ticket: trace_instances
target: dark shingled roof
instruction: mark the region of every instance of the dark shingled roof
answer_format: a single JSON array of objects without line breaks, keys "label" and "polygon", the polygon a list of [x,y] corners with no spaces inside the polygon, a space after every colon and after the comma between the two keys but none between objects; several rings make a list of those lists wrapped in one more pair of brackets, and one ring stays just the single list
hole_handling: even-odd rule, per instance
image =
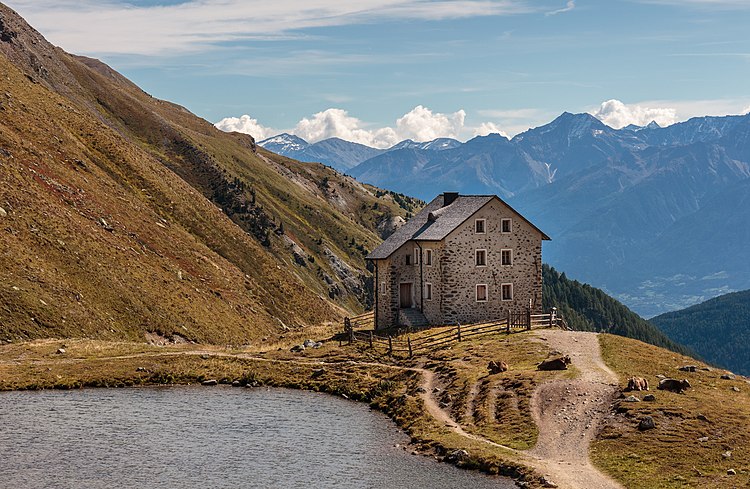
[{"label": "dark shingled roof", "polygon": [[[495,195],[461,195],[450,205],[443,207],[444,195],[440,194],[428,204],[416,215],[409,220],[366,257],[371,260],[386,259],[405,243],[411,240],[438,241],[443,239],[485,205],[493,199],[497,199],[506,204]],[[551,239],[508,205],[508,207],[542,234],[542,239]]]}]

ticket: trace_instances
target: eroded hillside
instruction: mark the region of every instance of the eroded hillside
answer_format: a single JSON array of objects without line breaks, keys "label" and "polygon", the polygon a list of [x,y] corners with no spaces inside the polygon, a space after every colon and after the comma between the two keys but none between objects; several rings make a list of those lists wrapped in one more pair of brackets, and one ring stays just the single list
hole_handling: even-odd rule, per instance
[{"label": "eroded hillside", "polygon": [[223,133],[180,106],[153,98],[101,62],[68,54],[48,43],[9,8],[0,5],[0,230],[0,339],[80,336],[113,339],[142,339],[146,332],[204,342],[240,343],[288,329],[339,319],[346,310],[362,310],[370,283],[363,256],[379,241],[378,226],[387,233],[387,223],[406,215],[418,202],[368,188],[321,165],[302,164],[260,151],[249,136]]}]

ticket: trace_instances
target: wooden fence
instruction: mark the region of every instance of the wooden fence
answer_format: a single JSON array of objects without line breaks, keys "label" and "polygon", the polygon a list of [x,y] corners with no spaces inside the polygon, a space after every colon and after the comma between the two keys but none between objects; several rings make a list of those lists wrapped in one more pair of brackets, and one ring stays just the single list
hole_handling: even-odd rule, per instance
[{"label": "wooden fence", "polygon": [[363,323],[357,318],[346,318],[344,336],[349,344],[363,342],[373,349],[384,349],[388,355],[403,353],[411,357],[417,353],[429,351],[472,337],[491,334],[510,333],[544,327],[558,327],[569,329],[563,318],[558,317],[554,308],[549,314],[514,313],[509,311],[507,317],[498,321],[468,325],[457,325],[443,329],[428,335],[421,335],[413,339],[410,334],[397,336],[377,334],[375,330],[357,330],[354,325]]}]

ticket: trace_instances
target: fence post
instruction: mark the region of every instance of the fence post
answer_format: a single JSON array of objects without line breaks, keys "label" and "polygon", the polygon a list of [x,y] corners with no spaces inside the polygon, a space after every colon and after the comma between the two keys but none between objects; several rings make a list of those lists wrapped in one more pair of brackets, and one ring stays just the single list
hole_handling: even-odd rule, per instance
[{"label": "fence post", "polygon": [[411,344],[410,337],[407,337],[407,344],[408,348],[409,358],[412,358],[412,348]]},{"label": "fence post", "polygon": [[348,337],[348,342],[351,346],[354,340],[354,337],[353,328],[349,317],[345,317],[344,321],[345,331],[347,333]]},{"label": "fence post", "polygon": [[389,334],[388,339],[388,354],[389,356],[392,355],[393,349],[392,342],[392,338]]},{"label": "fence post", "polygon": [[556,308],[554,307],[552,307],[550,311],[550,318],[549,323],[551,329],[555,324],[556,322]]},{"label": "fence post", "polygon": [[529,308],[527,308],[526,317],[527,326],[527,330],[531,330],[531,309]]},{"label": "fence post", "polygon": [[457,341],[460,342],[462,341],[461,336],[461,326],[459,322],[457,325]]},{"label": "fence post", "polygon": [[507,334],[510,334],[511,330],[511,314],[510,309],[507,309],[506,311],[507,323]]}]

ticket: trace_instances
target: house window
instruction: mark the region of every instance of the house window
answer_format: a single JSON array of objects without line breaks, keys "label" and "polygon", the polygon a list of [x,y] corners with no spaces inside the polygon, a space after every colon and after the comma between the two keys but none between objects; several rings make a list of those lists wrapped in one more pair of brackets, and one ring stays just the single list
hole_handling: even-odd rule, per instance
[{"label": "house window", "polygon": [[513,300],[513,286],[511,283],[501,284],[501,297],[503,301],[509,301]]},{"label": "house window", "polygon": [[430,266],[432,266],[433,258],[433,251],[430,249],[425,249],[425,265]]},{"label": "house window", "polygon": [[505,218],[501,220],[501,232],[504,233],[511,233],[512,231],[512,220],[509,218]]},{"label": "house window", "polygon": [[380,282],[380,293],[384,295],[387,293],[386,287],[386,283],[387,282],[384,281]]},{"label": "house window", "polygon": [[512,265],[513,257],[512,250],[510,249],[502,249],[501,252],[501,264],[505,266],[509,266]]},{"label": "house window", "polygon": [[424,299],[427,300],[432,300],[432,284],[430,283],[425,283],[424,295]]},{"label": "house window", "polygon": [[475,233],[479,234],[483,234],[485,233],[486,221],[485,219],[476,219],[475,222]]},{"label": "house window", "polygon": [[405,264],[408,265],[412,265],[413,262],[412,259],[413,258],[411,254],[406,254],[405,257]]},{"label": "house window", "polygon": [[414,250],[414,263],[415,265],[419,265],[420,261],[420,249],[417,247],[415,247]]},{"label": "house window", "polygon": [[487,285],[485,284],[477,284],[476,287],[476,302],[486,302],[488,299]]},{"label": "house window", "polygon": [[486,266],[487,262],[486,257],[486,250],[482,249],[479,249],[475,251],[475,265],[478,266]]}]

